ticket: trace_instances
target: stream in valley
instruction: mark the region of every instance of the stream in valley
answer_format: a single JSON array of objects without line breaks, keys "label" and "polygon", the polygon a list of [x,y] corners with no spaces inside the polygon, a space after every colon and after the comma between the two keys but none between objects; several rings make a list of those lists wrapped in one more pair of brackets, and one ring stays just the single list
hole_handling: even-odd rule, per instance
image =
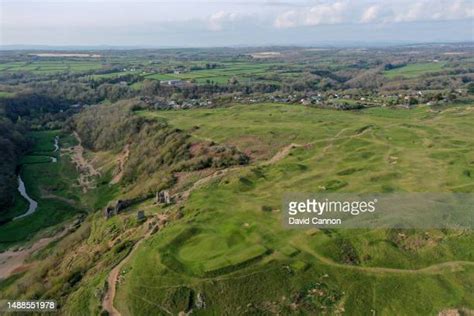
[{"label": "stream in valley", "polygon": [[[28,195],[24,182],[22,179],[20,173],[18,176],[18,190],[21,196],[27,200],[29,205],[28,204],[28,208],[26,212],[14,218],[13,219],[13,220],[17,220],[30,215],[34,213],[37,209],[38,205],[38,203]],[[52,152],[57,152],[59,149],[59,138],[57,135],[54,139],[54,151]],[[57,158],[52,156],[48,157],[50,158],[52,163],[56,163],[57,162]]]}]

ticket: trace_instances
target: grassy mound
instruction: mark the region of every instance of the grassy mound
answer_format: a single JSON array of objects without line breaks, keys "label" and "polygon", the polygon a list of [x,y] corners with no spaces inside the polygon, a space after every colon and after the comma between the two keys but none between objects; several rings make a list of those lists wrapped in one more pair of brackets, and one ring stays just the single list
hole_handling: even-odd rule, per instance
[{"label": "grassy mound", "polygon": [[253,244],[247,240],[245,235],[238,231],[218,230],[207,228],[190,227],[185,229],[163,247],[160,250],[163,263],[173,270],[199,276],[210,275],[215,275],[232,272],[250,262],[259,259],[268,252],[267,248],[257,244]]}]

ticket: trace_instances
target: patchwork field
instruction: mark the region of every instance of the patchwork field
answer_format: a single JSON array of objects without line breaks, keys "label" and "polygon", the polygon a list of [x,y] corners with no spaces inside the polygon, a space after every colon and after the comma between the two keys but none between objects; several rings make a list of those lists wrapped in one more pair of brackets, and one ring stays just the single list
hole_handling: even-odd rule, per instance
[{"label": "patchwork field", "polygon": [[225,63],[214,69],[199,70],[175,74],[174,73],[168,74],[153,74],[145,76],[145,78],[160,80],[169,80],[173,79],[188,80],[192,80],[198,83],[208,83],[227,84],[231,78],[235,78],[240,81],[244,82],[251,81],[255,81],[259,75],[267,75],[272,66],[279,65],[277,64],[264,63],[260,64],[244,63],[234,62],[236,63]]},{"label": "patchwork field", "polygon": [[0,71],[7,73],[22,72],[31,72],[35,74],[50,74],[66,72],[84,72],[96,70],[103,68],[101,61],[68,60],[67,59],[57,60],[40,60],[33,60],[26,62],[13,62],[0,64]]},{"label": "patchwork field", "polygon": [[183,312],[198,296],[206,302],[205,313],[195,309],[195,314],[258,314],[270,311],[288,314],[301,312],[337,314],[347,310],[353,315],[382,314],[407,314],[432,315],[448,308],[474,308],[473,286],[474,256],[472,245],[474,237],[470,231],[444,230],[413,231],[383,230],[330,230],[290,231],[282,228],[281,199],[284,192],[332,192],[474,192],[474,152],[474,107],[467,106],[435,111],[423,106],[413,110],[372,109],[356,112],[323,110],[293,105],[259,104],[216,109],[157,112],[136,112],[142,116],[166,121],[173,126],[189,131],[198,140],[212,140],[235,145],[253,157],[252,164],[211,178],[200,187],[195,189],[183,206],[184,217],[144,242],[123,269],[115,304],[123,315],[149,314],[158,309],[164,314]]}]

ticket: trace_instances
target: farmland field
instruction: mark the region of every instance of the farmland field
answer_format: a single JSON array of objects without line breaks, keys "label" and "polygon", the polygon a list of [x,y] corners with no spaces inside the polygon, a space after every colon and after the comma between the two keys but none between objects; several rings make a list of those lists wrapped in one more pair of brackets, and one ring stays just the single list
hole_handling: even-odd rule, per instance
[{"label": "farmland field", "polygon": [[436,72],[440,72],[446,70],[445,65],[445,63],[439,62],[435,62],[437,63],[431,62],[433,63],[425,63],[409,64],[405,66],[386,71],[385,70],[384,74],[387,78],[404,77],[410,78],[417,77],[422,75]]},{"label": "farmland field", "polygon": [[180,79],[181,80],[194,80],[198,83],[214,82],[220,84],[225,84],[233,77],[243,81],[250,80],[252,76],[256,76],[262,74],[266,74],[272,66],[279,65],[277,64],[257,64],[235,63],[227,63],[215,69],[205,70],[197,70],[189,72],[174,74],[175,73],[167,74],[156,74],[146,75],[145,78],[160,80]]},{"label": "farmland field", "polygon": [[103,67],[100,61],[65,60],[52,61],[50,60],[43,60],[33,60],[29,62],[17,62],[0,64],[0,70],[5,73],[26,72],[30,72],[41,75],[52,74],[66,72],[84,72],[97,70]]}]

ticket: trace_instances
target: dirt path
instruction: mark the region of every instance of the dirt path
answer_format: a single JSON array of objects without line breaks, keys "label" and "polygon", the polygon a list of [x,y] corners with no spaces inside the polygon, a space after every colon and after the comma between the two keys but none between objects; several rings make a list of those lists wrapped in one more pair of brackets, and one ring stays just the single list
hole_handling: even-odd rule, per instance
[{"label": "dirt path", "polygon": [[323,139],[308,143],[304,144],[293,143],[286,146],[279,150],[273,157],[268,160],[261,163],[261,165],[267,165],[274,164],[283,159],[287,157],[290,153],[292,149],[303,147],[307,147],[308,148],[318,143],[326,142],[330,141],[330,143],[325,146],[322,150],[322,154],[324,154],[334,145],[331,143],[337,140],[347,139],[351,139],[356,137],[361,136],[370,131],[370,128],[363,131],[359,133],[345,136],[341,136],[344,132],[348,130],[348,128],[344,128],[339,131],[335,136],[329,138]]},{"label": "dirt path", "polygon": [[[333,142],[337,140],[346,139],[350,139],[361,136],[365,134],[371,130],[371,128],[366,129],[360,133],[344,136],[340,136],[349,129],[345,128],[339,131],[336,135],[330,138],[322,139],[312,142],[304,144],[292,143],[283,147],[277,152],[269,159],[259,163],[258,165],[263,166],[274,164],[282,160],[287,157],[290,153],[292,149],[304,147],[309,148],[317,143],[321,143],[331,141],[322,149],[321,156],[323,156],[333,146]],[[238,166],[222,170],[218,170],[210,175],[198,180],[187,190],[178,195],[174,195],[181,200],[186,200],[189,196],[191,192],[216,178],[221,177],[230,172],[236,170],[242,169],[249,166]]]},{"label": "dirt path", "polygon": [[435,264],[418,269],[404,269],[396,268],[374,267],[366,267],[340,263],[336,262],[329,258],[323,256],[306,245],[305,245],[303,241],[299,241],[296,239],[292,241],[292,246],[305,252],[310,254],[325,264],[330,266],[347,269],[363,271],[363,272],[380,274],[385,273],[410,274],[439,274],[447,271],[451,272],[458,271],[462,271],[465,266],[474,266],[474,262],[466,261],[452,261]]},{"label": "dirt path", "polygon": [[53,199],[62,201],[70,205],[74,205],[73,206],[77,205],[76,201],[57,195],[49,193],[44,193],[46,194],[42,194],[41,197],[43,199]]},{"label": "dirt path", "polygon": [[305,146],[304,145],[293,143],[284,147],[277,152],[273,157],[268,160],[263,162],[262,165],[267,165],[274,164],[279,161],[283,159],[288,156],[291,150],[295,148],[301,147]]},{"label": "dirt path", "polygon": [[[237,166],[230,168],[219,170],[205,177],[200,179],[194,183],[190,188],[180,194],[179,193],[180,200],[186,200],[189,196],[191,192],[217,178],[222,177],[230,172],[248,167],[249,166]],[[296,148],[301,147],[311,146],[311,144],[301,144],[293,143],[286,146],[281,149],[274,155],[269,159],[260,163],[260,165],[267,165],[274,164],[288,156],[292,149]]]},{"label": "dirt path", "polygon": [[76,167],[80,174],[78,181],[79,185],[82,189],[84,193],[90,189],[94,187],[93,178],[97,176],[100,176],[100,172],[94,168],[94,167],[84,156],[84,147],[82,146],[82,142],[77,132],[74,131],[73,133],[79,144],[70,148],[63,149],[64,152],[71,154],[71,160]]},{"label": "dirt path", "polygon": [[136,243],[134,247],[128,256],[117,265],[110,273],[107,279],[108,289],[104,297],[102,304],[103,309],[107,311],[109,315],[114,316],[122,315],[115,308],[113,304],[116,292],[116,285],[120,271],[124,264],[128,262],[130,255],[133,251],[143,240],[143,239]]},{"label": "dirt path", "polygon": [[217,178],[222,177],[230,172],[236,170],[244,168],[242,167],[244,166],[239,166],[237,167],[233,167],[221,170],[218,170],[211,174],[194,182],[192,186],[188,189],[181,193],[175,195],[174,197],[179,197],[179,201],[183,201],[187,200],[191,192]]},{"label": "dirt path", "polygon": [[117,160],[118,166],[118,172],[111,181],[110,183],[112,184],[116,184],[117,183],[122,179],[124,170],[125,164],[127,161],[130,154],[130,145],[126,144],[123,151],[119,156]]},{"label": "dirt path", "polygon": [[71,199],[51,193],[49,190],[46,190],[42,188],[40,188],[40,192],[42,200],[43,199],[53,199],[62,201],[68,204],[73,206],[77,205],[77,202]]},{"label": "dirt path", "polygon": [[23,263],[30,255],[39,250],[45,247],[50,243],[64,236],[68,231],[68,229],[64,229],[64,230],[58,233],[54,236],[40,239],[35,242],[27,248],[22,249],[18,251],[9,250],[2,253],[0,253],[0,279],[4,279],[10,276],[15,273],[26,269],[29,265]]},{"label": "dirt path", "polygon": [[123,267],[130,259],[142,243],[146,240],[151,237],[156,230],[156,226],[161,227],[160,223],[164,223],[167,219],[166,215],[162,214],[158,214],[158,222],[155,226],[148,229],[148,225],[151,221],[149,220],[143,224],[148,230],[143,237],[139,241],[135,243],[132,249],[126,257],[112,269],[108,276],[107,281],[107,291],[103,298],[102,305],[103,309],[107,311],[109,315],[114,316],[121,316],[120,312],[114,307],[114,301],[116,293],[116,288],[119,276],[121,271]]}]

